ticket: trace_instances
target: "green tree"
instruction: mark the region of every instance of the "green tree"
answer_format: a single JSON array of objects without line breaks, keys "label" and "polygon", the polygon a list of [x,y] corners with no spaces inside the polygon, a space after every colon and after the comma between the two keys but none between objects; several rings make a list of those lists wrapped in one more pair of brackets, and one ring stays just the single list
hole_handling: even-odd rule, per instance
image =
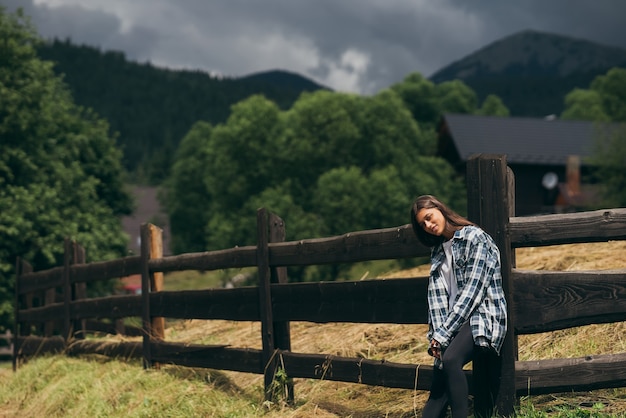
[{"label": "green tree", "polygon": [[565,109],[560,118],[567,120],[589,120],[601,122],[606,122],[610,121],[610,117],[606,114],[603,106],[601,94],[599,92],[592,90],[579,89],[577,88],[565,96]]},{"label": "green tree", "polygon": [[402,82],[394,84],[391,89],[399,95],[415,119],[420,124],[435,124],[442,113],[439,104],[435,94],[435,84],[425,78],[418,72],[407,75]]},{"label": "green tree", "polygon": [[21,11],[9,15],[0,7],[0,125],[0,328],[8,326],[12,313],[14,269],[16,257],[21,256],[39,270],[62,263],[63,243],[64,237],[70,237],[85,247],[89,260],[100,260],[125,254],[127,237],[122,232],[120,215],[131,213],[131,197],[123,190],[123,172],[121,164],[121,152],[115,148],[114,139],[109,136],[107,123],[92,113],[75,105],[65,85],[52,71],[52,64],[41,60],[36,56],[35,47],[40,41],[35,31]]},{"label": "green tree", "polygon": [[490,93],[485,99],[480,109],[476,110],[475,114],[479,115],[488,116],[497,116],[506,117],[510,116],[510,112],[499,97]]},{"label": "green tree", "polygon": [[590,162],[594,169],[593,176],[602,188],[603,205],[621,207],[626,206],[626,68],[613,68],[604,75],[596,77],[592,82],[589,89],[575,89],[565,97],[565,109],[562,115],[563,119],[575,119],[590,120],[596,122],[594,143],[595,147]]},{"label": "green tree", "polygon": [[591,121],[604,122],[610,121],[617,122],[626,122],[626,68],[614,68],[608,71],[606,75],[601,75],[595,78],[592,82],[589,89],[575,89],[565,97],[565,109],[561,116],[564,119],[593,120]]},{"label": "green tree", "polygon": [[251,216],[255,221],[255,213],[242,215],[246,202],[253,196],[257,195],[273,185],[277,184],[278,172],[276,165],[276,156],[279,152],[282,125],[280,118],[280,110],[274,103],[261,96],[256,95],[234,105],[227,123],[214,127],[207,144],[207,156],[203,180],[209,204],[205,209],[208,213],[207,224],[202,226],[207,247],[213,249],[236,245],[242,245],[253,242],[256,234],[256,228],[249,229],[246,220]]},{"label": "green tree", "polygon": [[208,210],[210,200],[203,182],[209,153],[209,141],[213,127],[209,123],[200,121],[196,123],[182,140],[176,152],[170,175],[164,184],[160,192],[160,198],[168,214],[172,233],[171,242],[172,249],[175,253],[203,251],[206,247],[204,228],[208,221]]},{"label": "green tree", "polygon": [[602,204],[606,207],[626,207],[626,124],[622,124],[622,126],[612,130],[601,129],[599,126],[598,131],[595,141],[595,148],[592,156],[591,161],[595,168],[593,175],[600,185],[603,200]]},{"label": "green tree", "polygon": [[358,165],[362,158],[367,158],[367,150],[360,147],[368,145],[361,141],[361,135],[356,119],[360,99],[357,95],[319,91],[319,92],[303,94],[290,110],[284,114],[284,135],[280,152],[281,165],[284,169],[283,173],[294,179],[291,183],[294,198],[303,202],[304,208],[310,208],[310,191],[315,185],[320,175],[334,167]]},{"label": "green tree", "polygon": [[317,184],[312,193],[315,197],[312,210],[320,216],[324,224],[321,234],[328,236],[338,235],[357,230],[367,229],[368,221],[365,217],[366,200],[368,185],[368,180],[360,168],[354,166],[334,168],[322,174],[317,180]]},{"label": "green tree", "polygon": [[510,112],[498,96],[491,94],[486,97],[481,107],[477,109],[478,101],[476,93],[468,86],[460,80],[456,80],[435,84],[418,73],[411,73],[401,82],[395,84],[390,88],[400,96],[415,119],[424,130],[434,128],[438,123],[443,113],[456,113],[501,116],[509,116]]},{"label": "green tree", "polygon": [[[445,161],[435,156],[435,137],[433,129],[423,132],[395,90],[390,89],[369,97],[324,91],[303,94],[290,110],[282,111],[270,101],[260,96],[254,96],[235,105],[227,122],[211,128],[198,126],[191,130],[177,154],[172,176],[165,187],[174,235],[180,229],[185,237],[195,241],[194,250],[199,246],[211,250],[226,248],[237,245],[253,245],[256,241],[256,209],[265,207],[282,217],[285,222],[288,240],[343,234],[351,231],[395,226],[406,223],[410,202],[418,193],[435,193],[448,201],[463,200],[463,185]],[[203,231],[205,237],[200,240],[197,231]],[[181,227],[175,228],[175,216]]]},{"label": "green tree", "polygon": [[591,90],[596,91],[601,95],[603,107],[605,111],[614,122],[626,122],[626,68],[613,68],[607,72],[607,74],[596,77],[591,84]]},{"label": "green tree", "polygon": [[441,113],[449,112],[450,113],[462,113],[469,114],[473,113],[477,106],[478,100],[474,91],[460,80],[453,80],[438,84],[435,88],[435,96]]}]

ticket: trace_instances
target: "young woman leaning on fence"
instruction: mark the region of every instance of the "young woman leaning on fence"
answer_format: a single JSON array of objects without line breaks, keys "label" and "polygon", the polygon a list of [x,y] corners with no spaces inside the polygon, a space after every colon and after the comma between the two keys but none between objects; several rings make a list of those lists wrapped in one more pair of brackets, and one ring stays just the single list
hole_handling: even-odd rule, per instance
[{"label": "young woman leaning on fence", "polygon": [[[468,417],[468,386],[462,367],[478,355],[498,357],[505,337],[507,324],[507,311],[501,276],[499,251],[492,238],[480,228],[452,210],[432,195],[417,197],[411,209],[411,223],[417,238],[425,245],[431,247],[431,267],[428,287],[429,321],[429,354],[434,357],[434,371],[430,395],[423,412],[423,417],[439,417],[450,406],[453,417]],[[498,388],[498,382],[490,382],[492,387]],[[498,379],[500,373],[494,373],[493,380]]]}]

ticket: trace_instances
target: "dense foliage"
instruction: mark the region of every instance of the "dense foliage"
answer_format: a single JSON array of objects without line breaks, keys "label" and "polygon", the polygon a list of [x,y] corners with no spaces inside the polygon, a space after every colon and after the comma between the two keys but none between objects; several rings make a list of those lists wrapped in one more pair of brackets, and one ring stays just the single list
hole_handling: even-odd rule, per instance
[{"label": "dense foliage", "polygon": [[227,123],[214,125],[199,121],[184,138],[176,155],[171,176],[164,185],[165,202],[171,221],[173,250],[177,253],[255,244],[256,237],[256,209],[264,206],[285,219],[288,240],[337,235],[353,231],[397,226],[407,223],[408,209],[413,198],[424,193],[435,194],[462,212],[464,208],[465,194],[463,182],[446,161],[436,156],[436,125],[442,112],[506,114],[507,110],[497,98],[490,98],[479,110],[475,93],[461,82],[448,82],[435,85],[416,73],[390,88],[370,97],[324,91],[303,94],[289,110],[283,111],[273,102],[258,94],[234,105]]},{"label": "dense foliage", "polygon": [[240,78],[217,77],[201,71],[178,71],[154,67],[149,63],[142,64],[128,61],[123,53],[114,51],[102,52],[94,47],[73,45],[68,41],[56,40],[39,45],[38,52],[42,58],[55,62],[54,70],[61,75],[70,87],[77,103],[94,109],[109,121],[114,132],[119,132],[119,144],[123,147],[125,168],[132,173],[137,181],[159,184],[168,174],[174,153],[181,139],[189,130],[194,123],[201,120],[214,124],[225,122],[230,112],[230,106],[256,93],[264,95],[284,109],[289,108],[301,92],[317,90],[320,86],[302,77],[284,72],[273,72]]},{"label": "dense foliage", "polygon": [[[611,207],[626,207],[626,68],[615,68],[602,75],[595,78],[588,89],[575,89],[565,97],[566,108],[561,116],[565,119],[579,119],[599,122],[597,129],[594,154],[591,161],[596,168],[594,175],[598,183],[602,186],[604,205]],[[612,128],[608,128],[602,123],[615,122]]]},{"label": "dense foliage", "polygon": [[131,201],[123,186],[121,154],[108,134],[108,124],[94,114],[75,105],[67,88],[52,70],[52,64],[38,59],[34,47],[40,40],[22,13],[7,14],[0,7],[0,329],[6,326],[12,313],[14,270],[16,257],[21,256],[39,270],[61,264],[64,238],[69,237],[78,241],[86,250],[88,259],[94,260],[123,255],[126,247],[126,238],[121,229],[120,216],[131,212]]}]

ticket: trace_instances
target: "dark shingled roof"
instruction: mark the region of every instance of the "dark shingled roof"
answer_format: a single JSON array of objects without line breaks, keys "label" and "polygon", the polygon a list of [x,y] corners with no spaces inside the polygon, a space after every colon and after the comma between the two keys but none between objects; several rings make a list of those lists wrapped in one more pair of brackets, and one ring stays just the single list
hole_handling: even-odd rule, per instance
[{"label": "dark shingled roof", "polygon": [[581,157],[581,164],[585,165],[585,158],[591,155],[593,151],[594,136],[599,128],[593,122],[583,121],[513,117],[480,116],[461,114],[444,114],[443,120],[462,161],[466,161],[471,155],[479,153],[494,154],[506,154],[508,163],[520,164],[565,165],[569,155],[577,155]]}]

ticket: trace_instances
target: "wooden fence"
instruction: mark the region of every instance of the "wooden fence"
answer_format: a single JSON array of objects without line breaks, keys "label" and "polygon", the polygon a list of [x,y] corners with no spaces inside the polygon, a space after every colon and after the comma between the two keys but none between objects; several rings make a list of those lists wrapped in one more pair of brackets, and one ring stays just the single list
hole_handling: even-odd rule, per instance
[{"label": "wooden fence", "polygon": [[13,347],[13,337],[10,330],[6,330],[4,334],[0,334],[0,361],[6,361],[11,359],[13,355],[14,348]]},{"label": "wooden fence", "polygon": [[[87,353],[142,358],[146,368],[162,363],[263,374],[268,399],[275,371],[281,366],[290,378],[322,379],[398,388],[428,390],[432,380],[432,367],[314,353],[294,353],[290,349],[289,321],[420,324],[427,324],[426,278],[310,283],[289,283],[285,267],[429,256],[429,250],[416,240],[410,226],[347,233],[341,236],[285,242],[284,224],[280,218],[261,209],[257,213],[258,245],[164,257],[159,252],[159,229],[145,223],[141,229],[141,256],[84,264],[84,251],[66,240],[64,266],[33,273],[28,263],[18,259],[15,299],[14,368],[19,359],[44,352]],[[626,321],[626,271],[549,272],[514,269],[514,248],[626,239],[626,208],[519,218],[510,216],[513,205],[513,178],[503,155],[476,155],[468,163],[468,216],[491,234],[501,250],[503,282],[509,305],[510,325],[502,355],[502,371],[496,408],[501,415],[513,415],[517,396],[626,386],[626,354],[597,355],[593,353],[581,358],[532,361],[517,361],[517,336],[592,324]],[[163,340],[163,318],[250,321],[261,321],[262,350],[222,345],[183,344]],[[162,273],[186,270],[213,270],[256,266],[259,286],[182,291],[162,291]],[[124,317],[142,317],[142,342],[103,343],[93,339],[80,339],[98,318],[112,318],[118,322]],[[87,299],[83,288],[90,283],[133,274],[142,274],[142,294],[113,296]],[[482,366],[466,373],[474,397],[476,413],[488,413],[494,407],[483,385],[473,384],[484,373]],[[289,384],[287,396],[293,400],[293,386]],[[64,295],[61,301],[54,300],[55,293]]]}]

